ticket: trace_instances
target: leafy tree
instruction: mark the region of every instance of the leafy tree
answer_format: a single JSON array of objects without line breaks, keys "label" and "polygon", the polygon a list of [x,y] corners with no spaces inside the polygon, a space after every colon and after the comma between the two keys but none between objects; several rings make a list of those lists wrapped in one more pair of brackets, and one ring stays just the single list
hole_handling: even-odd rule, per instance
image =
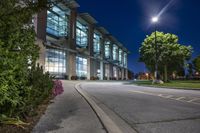
[{"label": "leafy tree", "polygon": [[30,23],[33,15],[38,12],[46,8],[50,7],[50,3],[47,2],[47,0],[39,0],[34,2],[31,0],[0,0],[0,115],[3,114],[9,117],[17,116],[17,112],[24,106],[26,101],[24,97],[28,94],[31,95],[29,90],[33,89],[31,85],[29,85],[29,76],[30,68],[34,66],[39,54],[38,53],[39,48],[35,43],[35,36],[34,27]]},{"label": "leafy tree", "polygon": [[[168,71],[170,70],[171,72],[176,70],[178,68],[176,67],[184,66],[184,62],[190,58],[192,51],[192,47],[190,46],[185,46],[178,43],[178,36],[168,33],[166,34],[162,32],[157,32],[159,31],[156,32],[157,36],[157,41],[156,39],[157,47],[157,57],[158,67],[159,71],[164,73],[164,78],[165,82],[168,81]],[[154,31],[151,35],[146,37],[143,42],[142,45],[139,50],[140,56],[140,61],[145,63],[148,69],[153,72],[154,71],[155,71],[154,65],[155,66],[156,59],[155,40],[155,33]]]},{"label": "leafy tree", "polygon": [[200,72],[200,55],[193,60],[194,69],[198,72]]}]

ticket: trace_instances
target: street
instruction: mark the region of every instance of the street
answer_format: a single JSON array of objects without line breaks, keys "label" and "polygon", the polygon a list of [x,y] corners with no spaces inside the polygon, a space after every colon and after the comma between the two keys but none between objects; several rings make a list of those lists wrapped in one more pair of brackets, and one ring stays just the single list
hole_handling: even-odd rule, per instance
[{"label": "street", "polygon": [[136,86],[125,82],[83,82],[79,85],[83,90],[87,92],[98,105],[100,107],[106,112],[108,112],[103,108],[105,107],[112,111],[117,116],[137,132],[140,133],[200,133],[200,91],[188,90],[167,89],[161,88],[156,88]]}]

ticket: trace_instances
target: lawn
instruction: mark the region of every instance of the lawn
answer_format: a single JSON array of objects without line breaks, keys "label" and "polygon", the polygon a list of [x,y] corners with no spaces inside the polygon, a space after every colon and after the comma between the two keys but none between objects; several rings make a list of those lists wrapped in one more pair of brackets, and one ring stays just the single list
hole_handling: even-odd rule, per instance
[{"label": "lawn", "polygon": [[159,87],[178,88],[194,89],[199,89],[200,91],[200,80],[179,80],[171,81],[167,83],[161,84],[152,84],[152,81],[142,80],[140,81],[135,81],[132,83],[138,85],[142,86],[146,86]]}]

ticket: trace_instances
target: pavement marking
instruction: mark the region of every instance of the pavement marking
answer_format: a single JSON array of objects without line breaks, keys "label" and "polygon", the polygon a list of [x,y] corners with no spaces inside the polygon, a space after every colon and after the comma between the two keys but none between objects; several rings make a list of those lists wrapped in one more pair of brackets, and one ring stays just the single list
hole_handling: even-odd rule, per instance
[{"label": "pavement marking", "polygon": [[182,100],[186,97],[178,97],[180,98],[176,98],[176,100]]},{"label": "pavement marking", "polygon": [[194,98],[190,100],[184,100],[186,97],[181,96],[183,97],[176,97],[173,95],[159,94],[149,92],[139,91],[135,91],[131,90],[130,92],[134,93],[147,94],[145,95],[157,96],[162,98],[169,99],[173,100],[178,101],[189,103],[196,104],[196,105],[200,105],[200,102],[199,102],[195,102],[199,100],[200,101],[200,98]]},{"label": "pavement marking", "polygon": [[200,100],[200,98],[194,98],[188,101],[189,102],[194,102]]}]

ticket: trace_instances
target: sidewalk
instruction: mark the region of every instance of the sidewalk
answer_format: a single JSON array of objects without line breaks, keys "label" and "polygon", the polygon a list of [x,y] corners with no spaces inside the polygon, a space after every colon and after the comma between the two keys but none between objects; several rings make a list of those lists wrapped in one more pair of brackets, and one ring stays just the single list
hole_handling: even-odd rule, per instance
[{"label": "sidewalk", "polygon": [[38,123],[33,130],[33,133],[105,133],[105,131],[102,126],[100,122],[95,114],[83,97],[81,97],[79,93],[76,91],[74,87],[77,82],[71,81],[63,81],[64,93],[54,99],[52,104],[49,105],[44,115],[43,115]]}]

